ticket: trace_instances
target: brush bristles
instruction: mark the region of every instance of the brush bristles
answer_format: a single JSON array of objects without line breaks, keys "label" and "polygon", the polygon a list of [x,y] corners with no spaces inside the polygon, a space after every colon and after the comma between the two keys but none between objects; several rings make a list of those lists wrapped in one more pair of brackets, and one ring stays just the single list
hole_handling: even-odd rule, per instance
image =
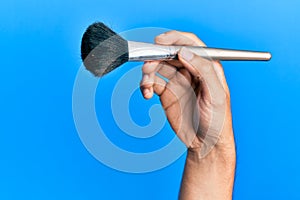
[{"label": "brush bristles", "polygon": [[84,62],[85,67],[90,71],[96,76],[102,76],[128,61],[128,42],[121,37],[102,23],[98,22],[89,26],[84,34],[82,38],[81,49],[81,57]]}]

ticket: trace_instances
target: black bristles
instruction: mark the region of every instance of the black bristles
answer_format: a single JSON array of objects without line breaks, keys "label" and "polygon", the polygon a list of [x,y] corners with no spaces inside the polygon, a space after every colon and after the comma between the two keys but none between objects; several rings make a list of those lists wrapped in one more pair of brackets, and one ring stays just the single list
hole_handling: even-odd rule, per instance
[{"label": "black bristles", "polygon": [[84,34],[82,38],[81,49],[81,57],[84,62],[85,67],[90,71],[96,76],[102,76],[128,61],[128,42],[121,37],[102,23],[98,22],[89,26]]}]

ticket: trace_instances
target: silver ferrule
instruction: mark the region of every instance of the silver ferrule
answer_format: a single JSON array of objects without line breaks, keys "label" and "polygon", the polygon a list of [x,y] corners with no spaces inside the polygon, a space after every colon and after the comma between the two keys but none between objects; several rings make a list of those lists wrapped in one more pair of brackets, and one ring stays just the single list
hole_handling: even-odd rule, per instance
[{"label": "silver ferrule", "polygon": [[[183,46],[167,46],[138,42],[132,41],[128,41],[129,57],[129,61],[138,61],[161,60],[168,60],[175,59],[179,51]],[[216,48],[201,47],[193,46],[184,46],[197,55],[202,56],[200,57],[216,60],[240,60],[267,61],[271,59],[271,54],[268,52],[260,52],[254,51],[236,50]]]},{"label": "silver ferrule", "polygon": [[178,50],[173,46],[166,46],[158,45],[147,43],[128,41],[129,59],[129,61],[138,61],[157,60],[170,60],[175,58],[178,52]]}]

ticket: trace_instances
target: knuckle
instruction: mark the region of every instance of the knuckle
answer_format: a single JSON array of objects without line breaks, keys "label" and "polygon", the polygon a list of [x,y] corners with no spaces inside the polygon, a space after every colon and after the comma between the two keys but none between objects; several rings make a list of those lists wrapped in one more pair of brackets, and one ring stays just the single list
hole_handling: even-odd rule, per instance
[{"label": "knuckle", "polygon": [[192,39],[198,39],[198,38],[194,33],[190,32],[186,32],[186,35],[190,37]]},{"label": "knuckle", "polygon": [[143,68],[142,66],[142,71],[144,74],[148,74],[152,72],[153,70],[153,66],[152,66],[149,64],[144,64]]},{"label": "knuckle", "polygon": [[178,35],[179,33],[179,32],[175,30],[173,30],[166,32],[167,36],[168,34],[172,35],[176,35],[174,34]]},{"label": "knuckle", "polygon": [[185,33],[186,37],[187,37],[191,40],[193,41],[193,45],[196,46],[206,46],[203,41],[201,41],[197,35],[191,32],[187,32]]},{"label": "knuckle", "polygon": [[153,82],[147,81],[141,81],[140,83],[140,87],[144,89],[145,88],[149,88],[153,86]]},{"label": "knuckle", "polygon": [[145,75],[146,74],[150,73],[150,71],[149,67],[145,66],[142,67],[142,71]]},{"label": "knuckle", "polygon": [[161,36],[156,36],[154,40],[155,43],[160,43],[162,40]]}]

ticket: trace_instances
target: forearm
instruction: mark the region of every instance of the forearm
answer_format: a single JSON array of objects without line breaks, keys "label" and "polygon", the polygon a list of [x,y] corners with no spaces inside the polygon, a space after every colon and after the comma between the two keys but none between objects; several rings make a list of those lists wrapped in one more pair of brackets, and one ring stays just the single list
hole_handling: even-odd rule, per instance
[{"label": "forearm", "polygon": [[210,200],[227,200],[232,199],[232,194],[234,179],[236,158],[235,151],[235,147],[234,143],[233,134],[230,134],[229,138],[227,138],[225,143],[221,141],[222,144],[217,144],[208,155],[203,158],[201,158],[199,153],[195,150],[189,150],[187,155],[185,167],[181,186],[180,197],[181,200],[203,200],[201,199]]}]

